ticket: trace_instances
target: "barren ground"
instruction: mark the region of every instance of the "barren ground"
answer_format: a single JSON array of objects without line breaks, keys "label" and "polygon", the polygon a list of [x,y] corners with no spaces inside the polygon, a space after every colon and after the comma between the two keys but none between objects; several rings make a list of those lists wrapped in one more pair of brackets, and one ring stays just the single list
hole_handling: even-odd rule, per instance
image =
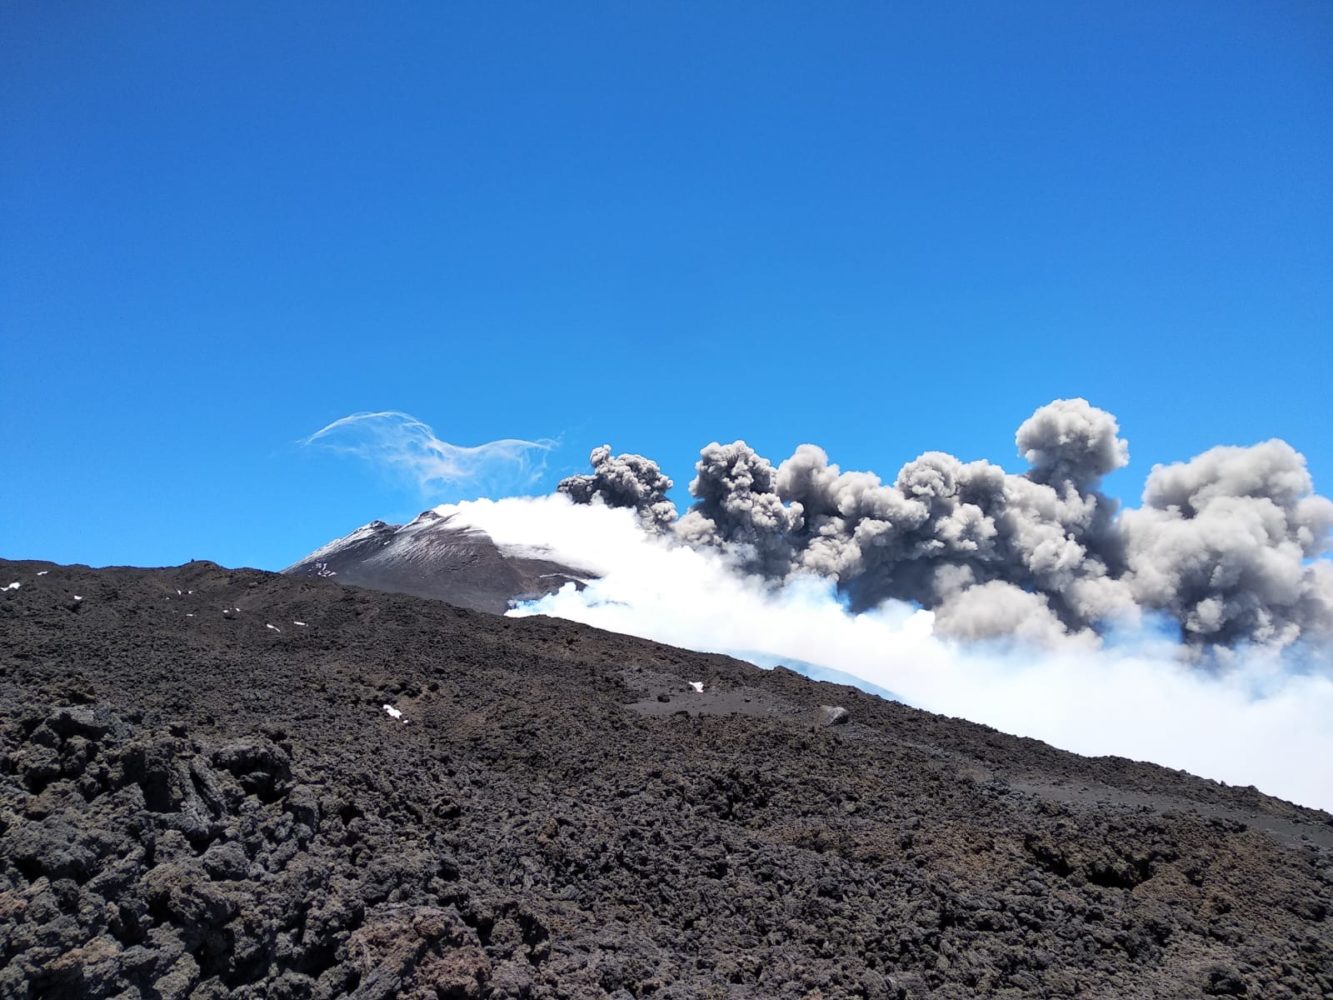
[{"label": "barren ground", "polygon": [[[1258,793],[1119,758],[1089,759],[832,685],[550,619],[509,620],[432,601],[198,562],[158,571],[1,562],[0,631],[0,997],[353,998],[847,998],[1333,996],[1333,819]],[[827,726],[823,705],[845,706],[848,722]]]}]

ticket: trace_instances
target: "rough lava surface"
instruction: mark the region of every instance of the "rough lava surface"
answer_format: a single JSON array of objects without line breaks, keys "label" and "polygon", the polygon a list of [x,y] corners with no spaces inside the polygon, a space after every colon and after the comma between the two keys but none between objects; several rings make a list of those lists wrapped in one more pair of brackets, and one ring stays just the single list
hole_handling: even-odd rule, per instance
[{"label": "rough lava surface", "polygon": [[89,569],[1,560],[0,633],[0,998],[615,998],[1317,997],[1333,995],[1333,818],[1261,794],[1118,758],[1089,759],[797,675],[542,618],[513,620],[417,598],[198,562],[166,570]]}]

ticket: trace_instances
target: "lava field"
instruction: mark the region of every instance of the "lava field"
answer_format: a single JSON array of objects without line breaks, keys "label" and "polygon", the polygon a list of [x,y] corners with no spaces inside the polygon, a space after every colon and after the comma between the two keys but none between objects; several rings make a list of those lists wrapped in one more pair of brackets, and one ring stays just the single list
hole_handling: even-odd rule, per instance
[{"label": "lava field", "polygon": [[0,998],[95,997],[212,1000],[334,998],[642,998],[1303,997],[1333,997],[1333,821],[1328,814],[1149,764],[1076,755],[823,682],[546,618],[505,618],[434,601],[207,563],[148,570],[0,561],[0,617]]}]

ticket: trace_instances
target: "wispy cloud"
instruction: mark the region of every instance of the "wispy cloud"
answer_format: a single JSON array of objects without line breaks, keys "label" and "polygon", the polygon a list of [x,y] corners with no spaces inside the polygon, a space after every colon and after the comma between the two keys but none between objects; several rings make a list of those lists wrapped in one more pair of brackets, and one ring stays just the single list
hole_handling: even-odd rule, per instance
[{"label": "wispy cloud", "polygon": [[440,439],[428,424],[401,411],[357,412],[334,421],[300,441],[302,445],[320,447],[364,460],[414,484],[426,496],[462,486],[477,486],[492,491],[530,486],[545,469],[545,455],[557,443],[550,440],[501,439],[473,446],[460,446]]}]

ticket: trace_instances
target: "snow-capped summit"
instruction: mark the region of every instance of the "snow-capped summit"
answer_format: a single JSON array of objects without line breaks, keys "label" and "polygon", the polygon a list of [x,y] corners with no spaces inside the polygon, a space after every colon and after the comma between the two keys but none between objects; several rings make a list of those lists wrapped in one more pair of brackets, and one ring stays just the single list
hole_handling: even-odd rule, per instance
[{"label": "snow-capped summit", "polygon": [[593,574],[527,553],[498,546],[484,530],[459,522],[456,516],[429,509],[404,526],[375,520],[325,545],[283,571],[288,574],[326,577],[341,583],[444,600],[460,606],[497,613],[504,611],[516,601],[535,598],[556,590],[569,581],[580,585]]}]

